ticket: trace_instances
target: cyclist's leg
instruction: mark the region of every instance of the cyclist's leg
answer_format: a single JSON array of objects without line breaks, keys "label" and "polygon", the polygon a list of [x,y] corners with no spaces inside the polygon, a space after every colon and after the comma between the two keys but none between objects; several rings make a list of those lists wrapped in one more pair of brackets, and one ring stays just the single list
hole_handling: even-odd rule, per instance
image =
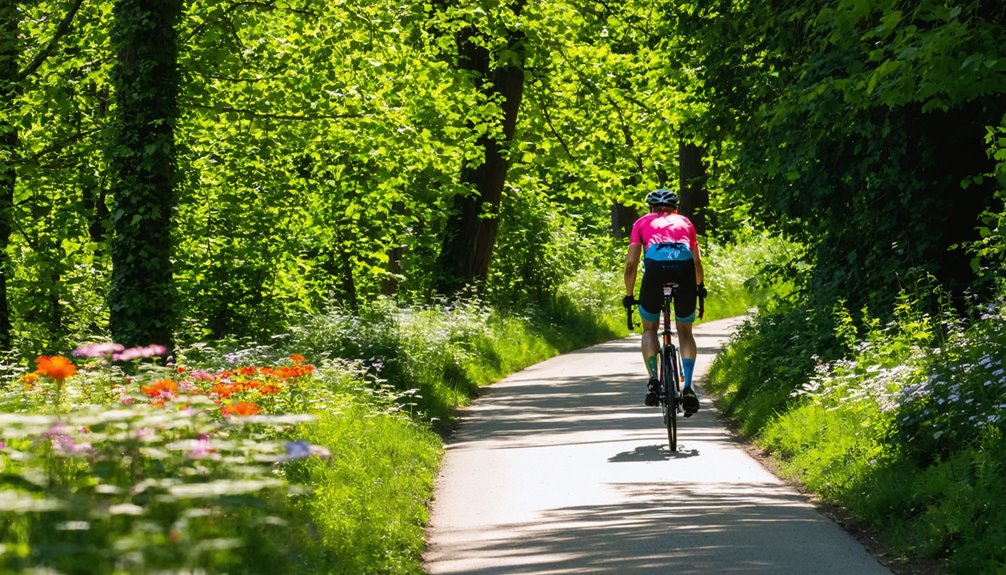
[{"label": "cyclist's leg", "polygon": [[695,271],[693,259],[677,262],[679,275],[676,280],[678,284],[674,300],[676,327],[678,332],[679,350],[682,360],[685,382],[685,388],[691,388],[694,363],[697,356],[697,348],[692,329],[695,318],[697,298],[697,288],[695,280]]},{"label": "cyclist's leg", "polygon": [[694,262],[690,260],[681,264],[682,275],[679,279],[675,295],[675,312],[680,354],[684,379],[683,404],[686,416],[696,412],[699,408],[699,402],[692,386],[692,380],[697,352],[697,347],[693,333],[693,324],[695,317],[697,299],[696,290]]},{"label": "cyclist's leg", "polygon": [[643,318],[642,323],[643,330],[641,346],[644,362],[647,367],[648,373],[651,378],[656,378],[658,373],[657,358],[660,346],[659,342],[658,333],[659,321],[650,321]]},{"label": "cyclist's leg", "polygon": [[660,345],[658,335],[660,312],[662,301],[662,279],[664,272],[660,263],[646,260],[642,281],[640,286],[639,305],[639,315],[642,320],[643,330],[641,345],[642,356],[648,372],[647,393],[644,403],[649,406],[657,405],[657,397],[656,393],[658,373],[658,357]]},{"label": "cyclist's leg", "polygon": [[695,360],[697,356],[697,347],[693,333],[693,324],[690,322],[676,322],[676,327],[678,335],[680,355],[682,360],[686,388],[690,388],[692,384],[692,376]]},{"label": "cyclist's leg", "polygon": [[647,259],[644,262],[644,271],[640,286],[638,311],[643,324],[643,333],[641,347],[645,365],[651,378],[658,378],[657,363],[657,356],[659,352],[659,343],[657,334],[663,298],[662,288],[666,272],[664,262]]},{"label": "cyclist's leg", "polygon": [[643,330],[641,346],[643,358],[649,375],[647,383],[647,392],[644,398],[644,405],[649,406],[655,406],[659,404],[657,393],[659,387],[658,376],[658,363],[657,358],[659,351],[659,343],[657,331],[660,322],[642,319]]}]

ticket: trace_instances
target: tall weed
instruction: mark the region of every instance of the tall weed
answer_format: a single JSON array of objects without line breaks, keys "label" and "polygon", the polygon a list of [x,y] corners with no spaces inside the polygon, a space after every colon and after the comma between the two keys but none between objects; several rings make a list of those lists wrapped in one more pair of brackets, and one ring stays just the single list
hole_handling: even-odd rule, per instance
[{"label": "tall weed", "polygon": [[729,244],[713,240],[706,242],[702,249],[707,288],[709,292],[707,319],[718,319],[743,315],[753,308],[766,305],[773,297],[786,297],[798,288],[798,277],[807,266],[804,262],[804,247],[779,235],[742,229]]},{"label": "tall weed", "polygon": [[830,357],[836,357],[840,352],[830,313],[802,305],[798,299],[781,301],[765,308],[741,324],[728,348],[718,356],[711,367],[707,385],[711,392],[720,397],[721,405],[727,414],[737,419],[743,435],[757,434],[777,412],[784,409],[790,400],[792,392],[813,374],[821,353],[830,353]]}]

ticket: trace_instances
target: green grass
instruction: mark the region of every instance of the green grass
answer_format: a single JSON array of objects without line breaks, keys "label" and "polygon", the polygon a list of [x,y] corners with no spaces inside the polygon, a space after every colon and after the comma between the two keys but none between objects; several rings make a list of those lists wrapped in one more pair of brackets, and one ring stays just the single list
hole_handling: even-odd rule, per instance
[{"label": "green grass", "polygon": [[799,481],[826,500],[848,509],[883,541],[909,572],[918,565],[952,573],[997,573],[1006,571],[1006,484],[1001,480],[1006,467],[1006,446],[1003,441],[1006,418],[1006,331],[1001,310],[991,307],[964,325],[952,314],[926,316],[909,298],[902,298],[889,325],[867,318],[857,326],[839,305],[833,313],[805,308],[797,304],[772,307],[747,322],[729,350],[716,361],[711,371],[711,388],[724,408],[759,445],[773,453],[783,474]]},{"label": "green grass", "polygon": [[[270,490],[217,500],[214,515],[203,517],[178,501],[157,516],[167,524],[140,521],[122,532],[122,525],[92,521],[90,530],[80,533],[75,553],[53,562],[52,556],[71,535],[57,529],[59,518],[20,514],[0,529],[0,543],[11,560],[2,565],[12,574],[57,564],[65,571],[74,571],[78,557],[88,557],[88,572],[104,574],[194,568],[209,573],[421,573],[427,515],[445,434],[451,429],[457,409],[479,395],[481,387],[527,366],[560,353],[626,335],[621,305],[621,269],[602,272],[584,269],[562,285],[547,303],[502,311],[477,298],[423,305],[385,300],[372,301],[356,315],[337,311],[305,319],[301,325],[264,343],[253,341],[194,342],[181,346],[179,358],[190,369],[214,370],[287,363],[291,353],[303,355],[318,368],[308,388],[271,405],[314,414],[316,421],[292,429],[279,427],[260,436],[264,456],[271,443],[296,439],[329,449],[330,458],[313,457],[286,463],[273,472],[289,481],[289,489]],[[730,305],[712,298],[713,317],[730,316],[731,304],[745,310],[764,294],[741,286],[755,269],[729,274],[726,263],[750,261],[720,251],[719,295],[730,293]],[[73,458],[61,471],[70,500],[88,491],[90,470]],[[18,380],[6,383],[8,404],[30,412],[33,404],[20,395]],[[86,395],[116,378],[91,373],[78,376]],[[198,476],[201,463],[174,457],[171,469]],[[212,466],[216,474],[247,473],[248,464]],[[144,476],[155,477],[164,463],[146,462]],[[137,558],[133,562],[107,550],[132,549]],[[177,538],[185,543],[185,553],[172,553]],[[166,445],[189,436],[164,437]],[[14,482],[15,468],[7,466],[8,479]],[[25,372],[11,369],[15,378]]]},{"label": "green grass", "polygon": [[304,460],[295,477],[311,487],[310,493],[298,499],[310,517],[316,545],[306,550],[298,562],[301,573],[422,573],[421,555],[427,518],[427,506],[441,454],[440,439],[427,427],[399,414],[374,412],[373,407],[353,402],[338,414],[324,415],[307,430],[307,438],[314,443],[333,447],[331,458]]}]

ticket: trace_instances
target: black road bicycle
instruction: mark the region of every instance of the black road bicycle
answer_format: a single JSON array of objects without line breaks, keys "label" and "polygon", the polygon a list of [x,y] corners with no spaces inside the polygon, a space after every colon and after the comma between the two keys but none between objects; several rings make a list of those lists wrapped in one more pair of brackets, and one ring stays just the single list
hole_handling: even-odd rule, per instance
[{"label": "black road bicycle", "polygon": [[[683,372],[677,347],[674,343],[672,305],[675,289],[679,286],[671,281],[663,286],[662,317],[662,327],[660,334],[662,341],[658,362],[658,378],[659,386],[656,392],[664,424],[667,430],[670,452],[677,452],[677,415],[683,411],[681,383]],[[632,316],[633,308],[627,308],[627,325],[631,332],[635,327]],[[701,318],[704,313],[704,298],[699,296],[697,317]]]}]

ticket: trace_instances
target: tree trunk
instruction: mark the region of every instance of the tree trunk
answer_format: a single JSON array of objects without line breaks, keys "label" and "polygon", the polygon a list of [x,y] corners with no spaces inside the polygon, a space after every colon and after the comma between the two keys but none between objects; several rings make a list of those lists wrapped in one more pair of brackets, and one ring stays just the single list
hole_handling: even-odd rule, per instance
[{"label": "tree trunk", "polygon": [[[468,285],[481,283],[486,279],[498,229],[498,218],[502,194],[509,165],[503,152],[513,138],[524,88],[524,33],[519,31],[508,31],[507,48],[515,57],[506,58],[493,69],[489,51],[474,40],[479,31],[469,28],[458,35],[459,63],[462,69],[472,72],[476,83],[492,97],[502,96],[502,141],[486,133],[478,141],[484,152],[484,162],[475,167],[466,167],[462,170],[461,182],[468,185],[474,192],[455,197],[453,210],[446,225],[445,235],[437,265],[437,289],[442,293],[454,293]],[[524,3],[519,1],[512,10],[519,15]]]},{"label": "tree trunk", "polygon": [[679,151],[680,197],[679,204],[680,212],[691,220],[695,226],[697,233],[701,235],[706,232],[706,214],[709,204],[709,196],[706,184],[707,179],[706,166],[704,161],[705,149],[695,144],[681,140],[679,144]]},{"label": "tree trunk", "polygon": [[611,206],[611,232],[614,237],[621,238],[629,238],[633,225],[639,216],[635,208],[623,205],[617,202],[613,202]]},{"label": "tree trunk", "polygon": [[381,294],[386,295],[393,295],[397,293],[399,289],[400,280],[403,270],[403,265],[402,261],[405,254],[405,246],[397,246],[387,251],[388,258],[388,262],[386,267],[387,275],[382,284]]},{"label": "tree trunk", "polygon": [[0,350],[10,350],[12,346],[12,327],[7,294],[8,274],[11,267],[6,254],[10,239],[12,228],[14,189],[16,182],[16,172],[14,161],[18,152],[18,131],[13,122],[19,115],[15,109],[19,83],[19,70],[18,66],[19,46],[18,34],[19,18],[16,2],[7,0],[0,7]]},{"label": "tree trunk", "polygon": [[183,0],[120,0],[115,3],[112,37],[118,55],[112,74],[117,106],[114,121],[115,133],[109,152],[109,164],[115,205],[112,214],[114,234],[111,244],[112,282],[109,297],[111,331],[115,340],[128,346],[159,344],[172,348],[175,310],[171,260],[171,214],[174,203],[175,153],[173,131],[177,116],[178,71],[176,22],[181,12]]}]

